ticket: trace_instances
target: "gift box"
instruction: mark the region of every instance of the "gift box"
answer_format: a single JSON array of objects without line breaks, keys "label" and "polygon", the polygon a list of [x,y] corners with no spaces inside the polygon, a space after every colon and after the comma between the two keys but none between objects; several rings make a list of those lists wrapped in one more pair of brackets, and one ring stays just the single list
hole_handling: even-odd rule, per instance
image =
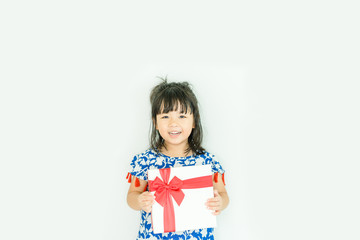
[{"label": "gift box", "polygon": [[200,166],[192,166],[151,170],[148,171],[148,176],[149,190],[155,197],[154,205],[152,207],[152,224],[154,233],[160,233],[180,231],[203,228],[216,227],[216,218],[205,205],[208,198],[214,197],[213,190],[212,174],[210,165],[202,165]]}]

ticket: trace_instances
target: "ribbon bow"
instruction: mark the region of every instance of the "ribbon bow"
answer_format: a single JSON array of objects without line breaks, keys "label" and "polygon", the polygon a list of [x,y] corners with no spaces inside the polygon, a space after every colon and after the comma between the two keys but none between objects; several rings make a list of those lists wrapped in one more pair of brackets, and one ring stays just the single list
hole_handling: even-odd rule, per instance
[{"label": "ribbon bow", "polygon": [[178,205],[179,206],[180,206],[185,196],[185,195],[181,189],[183,184],[183,181],[177,177],[175,176],[168,184],[168,175],[166,179],[166,176],[163,181],[157,177],[155,179],[152,184],[152,188],[151,189],[152,191],[156,191],[155,194],[155,200],[163,207],[168,206],[166,205],[171,204],[171,199],[170,195],[172,196]]}]

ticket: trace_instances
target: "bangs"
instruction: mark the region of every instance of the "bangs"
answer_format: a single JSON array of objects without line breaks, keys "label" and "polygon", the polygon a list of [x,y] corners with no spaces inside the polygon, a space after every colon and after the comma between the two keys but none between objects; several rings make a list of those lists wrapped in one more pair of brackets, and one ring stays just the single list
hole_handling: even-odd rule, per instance
[{"label": "bangs", "polygon": [[158,103],[157,101],[155,112],[157,116],[157,114],[167,113],[171,111],[180,111],[180,112],[185,114],[189,112],[190,114],[193,113],[193,108],[185,93],[182,92],[177,89],[168,89],[167,91],[163,92],[162,96],[158,99]]}]

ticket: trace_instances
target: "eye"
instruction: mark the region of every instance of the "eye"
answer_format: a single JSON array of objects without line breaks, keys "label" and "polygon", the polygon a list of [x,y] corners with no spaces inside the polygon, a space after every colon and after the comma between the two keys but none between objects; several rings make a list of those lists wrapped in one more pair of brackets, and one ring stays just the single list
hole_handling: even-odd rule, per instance
[{"label": "eye", "polygon": [[180,118],[186,118],[186,115],[180,115]]},{"label": "eye", "polygon": [[169,117],[165,115],[166,116],[162,116],[161,119],[167,119]]}]

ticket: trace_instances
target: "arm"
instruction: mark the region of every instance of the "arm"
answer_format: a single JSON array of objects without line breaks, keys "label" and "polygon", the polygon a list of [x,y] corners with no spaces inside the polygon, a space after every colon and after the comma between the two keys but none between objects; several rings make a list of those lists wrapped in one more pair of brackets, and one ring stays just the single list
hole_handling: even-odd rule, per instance
[{"label": "arm", "polygon": [[154,199],[153,195],[143,189],[147,186],[147,181],[139,179],[140,181],[140,185],[141,186],[135,187],[135,178],[136,177],[132,176],[131,184],[130,185],[127,196],[127,202],[130,207],[135,210],[143,210],[147,212],[151,212],[152,207]]},{"label": "arm", "polygon": [[225,190],[225,185],[220,174],[219,173],[218,180],[216,183],[213,179],[214,191],[214,198],[210,198],[206,203],[206,205],[209,209],[214,210],[215,210],[214,215],[218,215],[228,206],[229,200],[226,189]]}]

